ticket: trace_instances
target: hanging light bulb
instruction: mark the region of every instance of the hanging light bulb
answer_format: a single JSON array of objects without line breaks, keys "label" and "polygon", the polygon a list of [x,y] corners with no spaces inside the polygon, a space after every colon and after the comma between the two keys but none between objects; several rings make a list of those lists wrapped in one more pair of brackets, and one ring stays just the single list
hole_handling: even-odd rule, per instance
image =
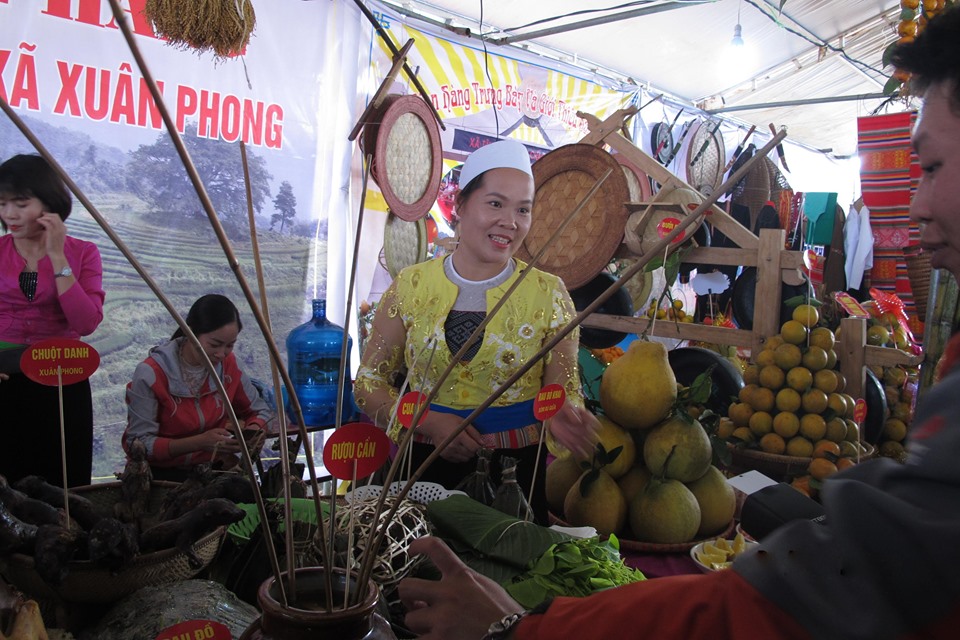
[{"label": "hanging light bulb", "polygon": [[735,47],[744,47],[744,41],[742,35],[742,26],[738,22],[734,28],[734,34],[730,44]]}]

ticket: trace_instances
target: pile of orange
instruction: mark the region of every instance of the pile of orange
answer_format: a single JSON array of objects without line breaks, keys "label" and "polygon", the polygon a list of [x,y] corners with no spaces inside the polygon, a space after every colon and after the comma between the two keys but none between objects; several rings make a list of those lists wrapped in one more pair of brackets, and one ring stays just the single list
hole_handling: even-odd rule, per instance
[{"label": "pile of orange", "polygon": [[753,363],[746,368],[743,374],[745,385],[740,392],[738,400],[730,405],[727,418],[719,423],[718,434],[731,442],[748,444],[768,453],[811,458],[820,448],[837,449],[837,456],[857,457],[863,452],[858,425],[853,421],[855,398],[843,392],[847,380],[836,368],[835,335],[829,328],[817,325],[820,316],[815,306],[799,305],[794,311],[792,319],[784,323],[779,334],[768,339]]}]

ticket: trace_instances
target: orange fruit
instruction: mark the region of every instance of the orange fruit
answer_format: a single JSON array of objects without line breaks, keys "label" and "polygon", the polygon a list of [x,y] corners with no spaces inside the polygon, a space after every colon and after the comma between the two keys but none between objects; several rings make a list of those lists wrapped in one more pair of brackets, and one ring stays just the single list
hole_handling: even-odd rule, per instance
[{"label": "orange fruit", "polygon": [[764,452],[776,454],[783,454],[786,448],[786,442],[781,436],[775,433],[766,433],[760,440],[760,447]]},{"label": "orange fruit", "polygon": [[846,385],[846,377],[839,371],[834,370],[834,373],[837,379],[837,387],[836,392],[843,392]]},{"label": "orange fruit", "polygon": [[838,417],[845,418],[848,410],[847,404],[842,394],[838,393],[830,393],[828,396],[828,408],[832,410]]},{"label": "orange fruit", "polygon": [[860,455],[859,449],[855,443],[846,441],[839,443],[842,456],[857,459]]},{"label": "orange fruit", "polygon": [[755,411],[770,412],[775,408],[775,398],[774,391],[765,387],[759,387],[753,392],[751,404]]},{"label": "orange fruit", "polygon": [[799,418],[795,413],[786,411],[781,411],[774,416],[773,421],[773,429],[775,433],[786,439],[792,438],[798,434],[800,426],[800,422]]},{"label": "orange fruit", "polygon": [[808,467],[808,471],[812,477],[819,480],[823,480],[838,471],[837,465],[825,458],[814,458]]},{"label": "orange fruit", "polygon": [[728,409],[728,413],[729,417],[736,427],[747,427],[750,419],[754,411],[750,405],[745,403],[732,403]]},{"label": "orange fruit", "polygon": [[842,471],[856,465],[856,461],[849,457],[842,457],[835,463],[837,467],[838,471]]},{"label": "orange fruit", "polygon": [[775,365],[769,365],[761,368],[759,377],[760,385],[769,389],[776,390],[780,389],[783,385],[785,381],[785,375],[783,369]]},{"label": "orange fruit", "polygon": [[789,320],[782,325],[780,334],[786,343],[797,345],[805,343],[808,335],[808,331],[806,326],[797,320]]},{"label": "orange fruit", "polygon": [[818,389],[810,389],[802,395],[802,406],[805,411],[810,414],[819,414],[826,410],[828,406],[828,396],[822,391]]},{"label": "orange fruit", "polygon": [[789,387],[800,392],[804,392],[812,386],[814,378],[809,369],[802,367],[794,367],[787,372],[786,378],[786,382]]},{"label": "orange fruit", "polygon": [[828,353],[820,347],[815,346],[811,346],[803,354],[801,363],[811,371],[818,371],[827,367],[828,361]]},{"label": "orange fruit", "polygon": [[822,416],[812,413],[808,413],[800,418],[800,434],[812,442],[818,441],[824,438],[826,431],[826,424]]},{"label": "orange fruit", "polygon": [[778,335],[774,335],[766,339],[763,345],[763,350],[773,350],[785,342],[782,337]]},{"label": "orange fruit", "polygon": [[773,418],[767,411],[756,411],[751,417],[749,421],[749,429],[758,437],[760,437],[771,432]]},{"label": "orange fruit", "polygon": [[732,434],[736,426],[733,421],[726,417],[721,417],[717,427],[717,436],[724,440],[728,439]]},{"label": "orange fruit", "polygon": [[794,344],[782,344],[773,351],[774,359],[774,363],[783,370],[787,371],[801,364],[802,360],[802,353],[799,347]]},{"label": "orange fruit", "polygon": [[790,484],[790,486],[808,497],[813,497],[813,491],[809,484],[810,476],[802,476],[794,479]]},{"label": "orange fruit", "polygon": [[836,391],[838,384],[837,372],[826,369],[822,369],[813,374],[813,386],[818,389],[828,394],[830,394]]},{"label": "orange fruit", "polygon": [[827,351],[828,360],[825,368],[829,369],[833,369],[836,367],[838,360],[838,356],[835,350],[831,349]]},{"label": "orange fruit", "polygon": [[828,327],[817,327],[811,330],[809,342],[811,346],[816,346],[828,351],[833,350],[836,342],[835,334]]},{"label": "orange fruit", "polygon": [[793,310],[792,319],[797,322],[798,322],[806,328],[815,327],[819,320],[819,311],[815,306],[808,304],[800,304]]},{"label": "orange fruit", "polygon": [[762,367],[767,366],[774,365],[776,363],[773,350],[768,350],[764,349],[757,356],[755,360],[755,364],[762,369]]},{"label": "orange fruit", "polygon": [[866,341],[868,345],[883,346],[889,342],[890,338],[890,333],[888,329],[880,325],[873,325],[867,329]]},{"label": "orange fruit", "polygon": [[879,449],[879,454],[882,456],[901,459],[906,455],[906,451],[904,447],[901,443],[892,440],[888,440],[881,443]]},{"label": "orange fruit", "polygon": [[798,457],[810,457],[813,450],[813,443],[803,437],[798,435],[792,438],[787,442],[786,451],[786,455]]},{"label": "orange fruit", "polygon": [[755,391],[760,387],[755,384],[747,384],[741,388],[738,395],[738,399],[742,402],[753,406],[753,399]]},{"label": "orange fruit", "polygon": [[732,437],[744,442],[749,443],[754,441],[755,437],[752,431],[747,427],[738,427],[732,432]]},{"label": "orange fruit", "polygon": [[779,390],[776,396],[775,403],[777,409],[783,412],[795,412],[799,410],[802,404],[802,400],[799,392],[791,388],[784,388]]},{"label": "orange fruit", "polygon": [[885,439],[894,441],[901,442],[906,438],[907,432],[907,425],[902,421],[895,418],[891,418],[885,421],[882,433]]},{"label": "orange fruit", "polygon": [[856,400],[850,395],[846,393],[841,393],[846,403],[847,407],[847,412],[844,418],[853,418],[856,406]]},{"label": "orange fruit", "polygon": [[828,457],[827,454],[829,453],[838,458],[841,454],[840,446],[837,443],[826,440],[821,440],[815,444],[812,456],[815,458],[824,457]]},{"label": "orange fruit", "polygon": [[860,429],[856,422],[850,419],[844,419],[847,426],[847,430],[844,441],[854,443],[860,441]]},{"label": "orange fruit", "polygon": [[827,427],[825,437],[828,440],[837,443],[843,442],[847,433],[847,424],[841,417],[835,417],[827,421]]},{"label": "orange fruit", "polygon": [[745,384],[758,384],[760,367],[754,363],[745,367],[742,377]]}]

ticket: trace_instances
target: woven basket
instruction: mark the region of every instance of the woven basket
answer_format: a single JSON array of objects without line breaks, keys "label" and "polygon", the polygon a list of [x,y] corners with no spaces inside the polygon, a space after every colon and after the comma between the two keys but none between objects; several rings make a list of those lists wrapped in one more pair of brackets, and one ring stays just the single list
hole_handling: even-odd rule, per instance
[{"label": "woven basket", "polygon": [[704,196],[709,198],[721,184],[723,176],[725,153],[725,149],[722,138],[716,134],[718,130],[717,124],[709,121],[701,121],[695,128],[690,137],[691,142],[687,149],[686,168],[687,182]]},{"label": "woven basket", "polygon": [[[34,597],[83,604],[107,604],[115,602],[144,586],[158,586],[192,578],[209,565],[217,555],[227,527],[219,527],[196,542],[193,547],[203,566],[192,568],[186,555],[174,548],[138,555],[116,574],[104,567],[89,561],[73,561],[68,564],[69,571],[60,586],[54,587],[45,582],[35,571],[33,557],[21,554],[11,554],[3,571],[5,578],[19,589]],[[100,509],[110,508],[120,499],[121,483],[115,482],[75,488],[70,490],[89,499]],[[159,512],[162,498],[177,483],[154,481],[148,509],[150,513]]]},{"label": "woven basket", "polygon": [[554,232],[608,169],[613,171],[597,192],[546,251],[537,266],[560,277],[568,289],[575,289],[589,282],[606,266],[621,243],[628,212],[625,204],[630,198],[628,183],[620,164],[606,151],[592,145],[572,144],[555,149],[538,160],[533,166],[536,191],[531,228],[523,244],[517,249],[516,257],[528,262],[543,249]]},{"label": "woven basket", "polygon": [[373,154],[371,174],[381,191],[390,211],[406,221],[414,221],[426,215],[437,199],[442,173],[442,149],[439,129],[430,107],[418,96],[389,95],[373,113],[364,128],[364,150]]},{"label": "woven basket", "polygon": [[[731,463],[727,470],[731,474],[736,475],[752,470],[758,471],[778,482],[791,481],[794,477],[806,474],[812,458],[781,455],[768,453],[756,450],[739,447],[728,443],[728,449],[731,454]],[[867,443],[863,443],[867,450],[861,457],[861,461],[872,458],[877,454],[874,447]]]},{"label": "woven basket", "polygon": [[929,254],[922,251],[919,245],[904,246],[903,252],[914,301],[920,321],[924,321],[926,317],[927,305],[929,296],[930,276],[931,271]]},{"label": "woven basket", "polygon": [[383,250],[385,266],[392,278],[396,278],[402,269],[424,261],[427,256],[428,237],[426,223],[423,218],[412,222],[406,221],[392,213],[388,213],[388,217],[384,231],[384,241]]}]

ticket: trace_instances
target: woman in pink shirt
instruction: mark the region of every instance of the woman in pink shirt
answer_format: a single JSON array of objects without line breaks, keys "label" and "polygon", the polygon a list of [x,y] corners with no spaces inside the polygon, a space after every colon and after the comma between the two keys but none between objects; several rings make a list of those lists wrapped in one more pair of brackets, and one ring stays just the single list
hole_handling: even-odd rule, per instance
[{"label": "woman in pink shirt", "polygon": [[[92,334],[102,320],[104,295],[100,254],[95,244],[68,236],[64,222],[71,213],[72,199],[61,179],[42,157],[18,154],[0,165],[0,225],[5,233],[0,238],[0,350],[56,337],[77,339]],[[0,473],[11,482],[30,474],[43,475],[50,483],[63,485],[58,388],[35,384],[11,365],[0,372],[0,413],[3,423],[3,445],[0,449]],[[85,381],[63,387],[68,486],[91,484],[93,415],[89,381]]]}]

